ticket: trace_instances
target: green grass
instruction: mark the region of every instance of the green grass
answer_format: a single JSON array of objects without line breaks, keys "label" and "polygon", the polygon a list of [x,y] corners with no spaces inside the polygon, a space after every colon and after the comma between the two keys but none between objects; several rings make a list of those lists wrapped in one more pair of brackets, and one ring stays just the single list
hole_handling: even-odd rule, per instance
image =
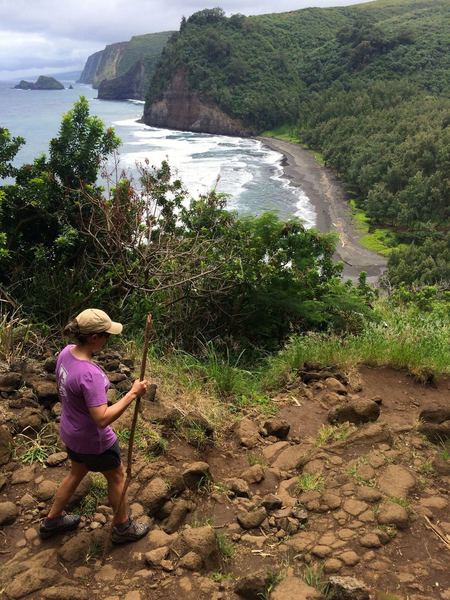
[{"label": "green grass", "polygon": [[280,139],[287,142],[300,144],[301,142],[298,136],[298,127],[291,125],[286,124],[271,130],[264,131],[260,136],[266,137],[270,137]]},{"label": "green grass", "polygon": [[318,447],[322,447],[334,442],[346,440],[356,429],[357,427],[347,422],[342,424],[334,425],[327,425],[325,424],[321,426],[317,435],[315,439],[315,445]]},{"label": "green grass", "polygon": [[324,487],[325,481],[323,476],[319,474],[314,474],[304,473],[297,478],[296,491],[297,494],[308,491],[321,491]]},{"label": "green grass", "polygon": [[222,560],[226,562],[230,560],[234,557],[235,553],[235,549],[234,545],[226,534],[222,532],[216,532],[216,538],[219,554]]},{"label": "green grass", "polygon": [[395,233],[388,229],[382,228],[376,228],[371,231],[370,223],[368,218],[364,211],[358,208],[355,200],[350,200],[349,204],[352,210],[353,219],[356,230],[360,235],[359,241],[363,247],[384,256],[388,257],[394,249],[400,249],[406,245],[399,244]]},{"label": "green grass", "polygon": [[305,566],[303,573],[303,579],[307,585],[316,589],[321,593],[326,600],[329,598],[329,594],[327,591],[327,581],[323,571],[323,566],[316,564],[314,565],[309,565]]},{"label": "green grass", "polygon": [[108,487],[106,478],[102,475],[97,473],[92,473],[92,482],[88,494],[83,498],[80,503],[74,510],[75,513],[86,516],[91,516],[96,512],[99,502],[107,496],[107,491]]},{"label": "green grass", "polygon": [[255,453],[250,452],[247,456],[247,461],[249,465],[249,466],[260,465],[264,467],[267,466],[267,461],[264,457],[259,455]]},{"label": "green grass", "polygon": [[[150,459],[156,458],[167,451],[168,447],[168,442],[157,430],[146,423],[139,421],[135,432],[134,443],[135,447],[143,451],[145,456]],[[124,445],[128,445],[130,438],[131,432],[129,428],[118,429],[116,433],[120,443]]]},{"label": "green grass", "polygon": [[399,497],[390,497],[389,499],[391,502],[396,504],[402,507],[409,512],[412,510],[411,503],[408,499]]},{"label": "green grass", "polygon": [[18,460],[24,464],[45,463],[49,455],[59,451],[57,435],[51,422],[43,427],[39,432],[31,428],[27,428],[21,433],[16,436],[14,440],[13,453],[14,459]]},{"label": "green grass", "polygon": [[413,307],[395,306],[383,299],[374,303],[377,318],[374,322],[366,324],[364,331],[359,335],[350,335],[342,337],[336,335],[316,333],[293,336],[285,348],[279,354],[269,358],[269,366],[262,375],[263,385],[270,389],[277,389],[289,381],[291,376],[309,362],[325,366],[333,365],[343,368],[365,364],[371,366],[390,366],[396,368],[405,368],[414,373],[422,369],[428,369],[437,374],[450,374],[450,321],[445,313],[437,312],[421,312]]},{"label": "green grass", "polygon": [[309,146],[302,141],[299,135],[298,127],[290,125],[283,125],[279,127],[271,130],[264,131],[260,136],[266,137],[270,137],[282,140],[291,143],[298,144],[308,150],[313,155],[315,159],[321,166],[325,166],[325,161],[323,155],[319,152],[310,148]]},{"label": "green grass", "polygon": [[445,441],[447,442],[442,443],[442,450],[440,454],[442,460],[446,461],[450,461],[450,441]]}]

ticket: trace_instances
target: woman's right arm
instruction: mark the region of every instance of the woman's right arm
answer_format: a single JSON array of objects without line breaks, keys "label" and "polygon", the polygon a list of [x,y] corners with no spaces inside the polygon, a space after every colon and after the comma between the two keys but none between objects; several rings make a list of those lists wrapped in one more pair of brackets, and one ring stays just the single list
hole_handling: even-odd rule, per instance
[{"label": "woman's right arm", "polygon": [[114,404],[110,406],[103,404],[99,406],[89,407],[89,412],[92,418],[98,427],[103,429],[118,419],[132,402],[146,393],[148,384],[147,380],[142,381],[136,380],[128,393]]}]

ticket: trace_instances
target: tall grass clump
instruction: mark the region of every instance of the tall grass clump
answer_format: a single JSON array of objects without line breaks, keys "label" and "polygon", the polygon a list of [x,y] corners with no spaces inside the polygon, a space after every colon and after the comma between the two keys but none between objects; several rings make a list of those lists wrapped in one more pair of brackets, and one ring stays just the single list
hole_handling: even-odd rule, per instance
[{"label": "tall grass clump", "polygon": [[428,369],[437,374],[450,374],[450,320],[447,306],[443,304],[429,311],[422,311],[411,305],[394,305],[387,300],[377,300],[375,310],[378,317],[375,321],[367,322],[362,332],[358,335],[348,335],[340,336],[317,332],[293,336],[285,348],[269,360],[268,368],[263,377],[263,385],[267,388],[275,388],[286,382],[292,372],[302,368],[305,362],[346,367],[362,364],[374,366],[390,366],[396,368],[406,368],[414,372],[423,369]]},{"label": "tall grass clump", "polygon": [[22,356],[29,337],[31,333],[30,325],[15,311],[11,313],[2,309],[0,312],[0,359],[9,364],[13,359]]}]

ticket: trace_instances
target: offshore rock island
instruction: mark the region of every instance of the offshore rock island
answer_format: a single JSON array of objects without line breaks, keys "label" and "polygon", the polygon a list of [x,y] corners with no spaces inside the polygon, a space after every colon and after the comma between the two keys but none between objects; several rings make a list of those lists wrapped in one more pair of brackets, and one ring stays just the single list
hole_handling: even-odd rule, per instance
[{"label": "offshore rock island", "polygon": [[61,90],[65,89],[63,84],[58,81],[54,78],[49,76],[40,76],[35,83],[23,80],[21,80],[13,89],[32,90]]}]

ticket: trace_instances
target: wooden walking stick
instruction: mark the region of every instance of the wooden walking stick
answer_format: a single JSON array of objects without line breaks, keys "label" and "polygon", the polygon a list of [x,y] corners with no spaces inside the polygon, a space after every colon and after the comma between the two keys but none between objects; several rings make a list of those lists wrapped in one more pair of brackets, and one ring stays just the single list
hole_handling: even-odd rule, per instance
[{"label": "wooden walking stick", "polygon": [[[117,508],[116,514],[120,512],[124,502],[127,490],[131,480],[131,472],[134,441],[135,434],[140,406],[140,397],[138,397],[135,402],[134,413],[128,446],[127,459],[126,477],[119,504]],[[143,354],[140,375],[140,381],[145,380],[145,375],[149,342],[150,336],[150,332],[152,325],[152,315],[148,313],[147,317],[145,329]],[[111,539],[113,524],[112,520],[109,535],[106,537],[102,557],[102,564],[104,563]],[[152,385],[150,388],[150,399],[153,400],[156,392],[156,385]]]}]

